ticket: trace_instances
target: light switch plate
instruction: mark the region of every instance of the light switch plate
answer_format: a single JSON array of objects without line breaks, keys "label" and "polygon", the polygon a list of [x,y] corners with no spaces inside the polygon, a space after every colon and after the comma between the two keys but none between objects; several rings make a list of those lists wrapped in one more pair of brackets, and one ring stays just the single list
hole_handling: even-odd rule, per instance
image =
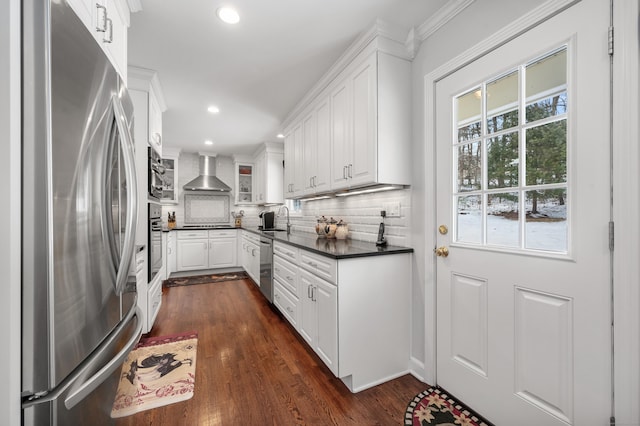
[{"label": "light switch plate", "polygon": [[390,217],[388,218],[394,217],[398,218],[400,217],[401,207],[400,202],[391,202],[387,203],[383,203],[382,209],[386,211],[386,217]]}]

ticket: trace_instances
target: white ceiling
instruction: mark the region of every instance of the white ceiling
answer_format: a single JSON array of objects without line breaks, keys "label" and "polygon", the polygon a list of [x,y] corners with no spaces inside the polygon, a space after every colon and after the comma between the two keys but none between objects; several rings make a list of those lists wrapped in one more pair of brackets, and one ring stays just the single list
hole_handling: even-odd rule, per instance
[{"label": "white ceiling", "polygon": [[[224,155],[252,153],[260,142],[277,141],[276,135],[280,130],[280,124],[294,107],[358,36],[362,32],[369,29],[376,18],[408,29],[420,25],[445,4],[447,0],[185,0],[179,2],[160,0],[142,0],[142,11],[132,14],[129,32],[128,57],[130,65],[151,69],[158,72],[167,108],[163,116],[163,146],[179,148],[189,152],[208,151]],[[235,25],[228,25],[218,19],[215,13],[220,5],[231,5],[239,11],[241,21]],[[209,105],[218,105],[221,113],[214,115],[206,111]],[[214,146],[203,145],[206,139],[214,140]]]}]

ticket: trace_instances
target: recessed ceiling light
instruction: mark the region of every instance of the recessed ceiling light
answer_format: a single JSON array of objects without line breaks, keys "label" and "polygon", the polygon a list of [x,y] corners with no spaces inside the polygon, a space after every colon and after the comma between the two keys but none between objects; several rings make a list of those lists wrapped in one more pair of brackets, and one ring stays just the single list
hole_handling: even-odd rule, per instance
[{"label": "recessed ceiling light", "polygon": [[206,145],[213,145],[214,143],[213,141],[209,140],[205,140],[204,143]]},{"label": "recessed ceiling light", "polygon": [[284,137],[285,136],[281,133],[278,133],[276,137],[280,139],[283,139]]},{"label": "recessed ceiling light", "polygon": [[216,114],[220,112],[219,108],[216,106],[212,106],[214,105],[210,106],[209,105],[208,110],[207,108],[208,112],[213,113],[211,114]]},{"label": "recessed ceiling light", "polygon": [[240,19],[239,15],[235,9],[228,7],[221,7],[217,9],[217,14],[220,19],[224,22],[230,24],[234,24],[238,23]]}]

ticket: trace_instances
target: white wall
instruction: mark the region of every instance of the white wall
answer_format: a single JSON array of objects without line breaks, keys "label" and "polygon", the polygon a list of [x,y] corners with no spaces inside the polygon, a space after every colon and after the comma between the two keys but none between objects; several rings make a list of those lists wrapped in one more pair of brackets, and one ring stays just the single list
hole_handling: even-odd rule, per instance
[{"label": "white wall", "polygon": [[20,86],[20,0],[9,0],[0,2],[0,138],[3,150],[0,160],[0,180],[5,188],[5,196],[8,200],[3,213],[0,232],[0,279],[2,286],[2,296],[0,300],[0,340],[5,348],[0,352],[0,384],[0,411],[2,415],[1,424],[16,425],[20,424],[21,411],[20,406],[20,379],[21,285],[20,275],[21,257],[20,229],[21,217],[21,185],[20,181],[21,169],[21,159]]},{"label": "white wall", "polygon": [[[412,316],[413,320],[412,335],[412,354],[415,369],[425,362],[425,327],[434,327],[433,323],[425,323],[424,297],[426,286],[433,282],[433,262],[432,247],[424,246],[428,235],[435,236],[436,228],[429,223],[429,219],[434,217],[434,208],[429,184],[433,181],[433,147],[425,145],[425,132],[431,129],[425,129],[425,97],[424,76],[431,72],[544,2],[543,0],[477,0],[439,29],[422,43],[412,64],[413,94],[413,170],[411,240],[415,250],[414,279],[412,294]],[[429,378],[431,372],[424,372],[425,378]]]}]

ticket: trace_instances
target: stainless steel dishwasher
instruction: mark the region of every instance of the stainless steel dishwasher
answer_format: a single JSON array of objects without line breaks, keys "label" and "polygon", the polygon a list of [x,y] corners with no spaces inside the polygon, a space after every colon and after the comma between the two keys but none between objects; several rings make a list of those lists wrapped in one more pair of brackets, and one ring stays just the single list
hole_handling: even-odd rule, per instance
[{"label": "stainless steel dishwasher", "polygon": [[272,271],[273,263],[273,239],[264,236],[260,236],[260,289],[269,302],[273,304],[273,283],[272,279],[273,275]]}]

